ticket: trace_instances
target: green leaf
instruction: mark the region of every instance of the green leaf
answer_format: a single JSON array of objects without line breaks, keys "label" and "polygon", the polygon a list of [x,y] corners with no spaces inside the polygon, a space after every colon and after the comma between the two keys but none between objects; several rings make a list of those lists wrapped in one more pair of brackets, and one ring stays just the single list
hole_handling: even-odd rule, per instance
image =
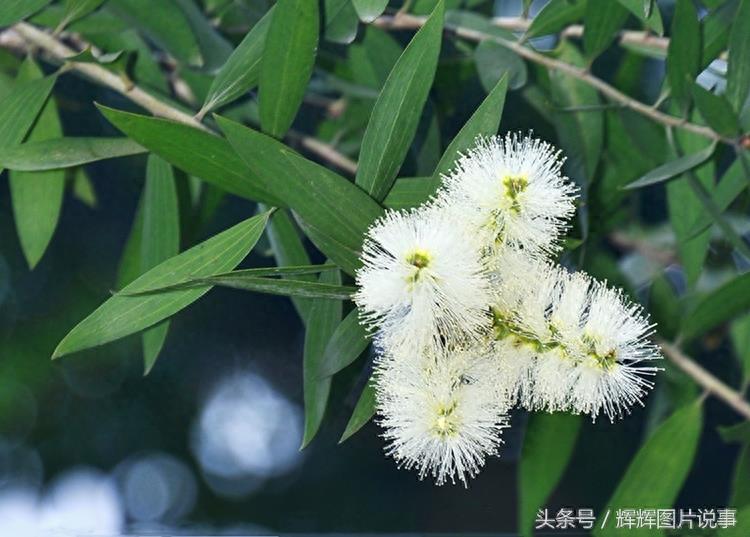
[{"label": "green leaf", "polygon": [[479,43],[474,52],[474,56],[481,84],[487,92],[491,92],[504,75],[509,81],[510,89],[518,89],[525,85],[527,77],[527,70],[524,61],[514,52],[491,40],[486,40]]},{"label": "green leaf", "polygon": [[45,6],[52,0],[3,0],[0,6],[0,26],[10,26],[42,9]]},{"label": "green leaf", "polygon": [[584,16],[584,29],[583,44],[586,57],[590,62],[607,49],[627,19],[628,11],[618,2],[587,1]]},{"label": "green leaf", "polygon": [[324,28],[324,36],[327,41],[339,44],[349,44],[353,42],[357,35],[359,22],[357,13],[350,0],[324,0],[323,6]]},{"label": "green leaf", "polygon": [[129,24],[137,28],[159,47],[165,49],[178,60],[194,66],[202,66],[203,60],[198,41],[194,33],[189,20],[184,12],[174,0],[161,0],[157,2],[150,0],[109,0],[107,8],[112,11]]},{"label": "green leaf", "polygon": [[369,345],[369,335],[367,329],[360,323],[358,310],[354,309],[347,315],[337,327],[327,345],[320,370],[322,376],[332,376],[345,368],[356,360]]},{"label": "green leaf", "polygon": [[441,45],[443,17],[443,4],[441,0],[422,28],[415,35],[393,68],[374,106],[362,143],[355,182],[379,202],[385,198],[408,151],[417,129],[422,111],[434,77]]},{"label": "green leaf", "polygon": [[[502,75],[490,91],[487,96],[454,138],[444,152],[433,174],[434,177],[438,177],[442,174],[447,173],[452,169],[460,153],[466,151],[475,145],[478,136],[491,136],[497,134],[503,111],[508,84],[508,75]],[[388,201],[394,194],[394,190],[399,191],[402,187],[398,186],[403,181],[399,178],[389,193],[384,203],[389,206]]]},{"label": "green leaf", "polygon": [[366,26],[362,38],[354,42],[348,49],[349,57],[349,64],[354,82],[360,85],[379,90],[383,87],[393,67],[402,53],[402,49],[399,43],[388,33],[374,26]]},{"label": "green leaf", "polygon": [[[140,244],[140,273],[144,273],[161,263],[178,254],[180,241],[180,225],[178,199],[174,176],[171,166],[158,156],[151,155],[148,160],[142,205],[143,217],[142,223],[143,227]],[[144,373],[147,374],[152,368],[165,341],[169,327],[168,320],[144,332],[142,338],[144,357]]]},{"label": "green leaf", "polygon": [[726,94],[727,98],[738,114],[747,101],[750,90],[750,0],[741,0],[736,13],[729,38],[729,55],[727,69],[727,81]]},{"label": "green leaf", "polygon": [[210,290],[210,285],[194,289],[178,290],[170,293],[138,296],[127,295],[146,289],[170,285],[192,277],[199,277],[233,269],[244,259],[257,242],[265,226],[269,214],[265,213],[246,220],[182,253],[163,262],[147,272],[125,287],[121,292],[110,298],[69,332],[58,345],[53,354],[54,358],[110,342],[150,327],[176,313],[196,300]]},{"label": "green leaf", "polygon": [[726,49],[730,32],[730,28],[734,20],[739,2],[738,0],[732,0],[723,3],[705,16],[701,21],[701,38],[702,45],[701,68],[705,68]]},{"label": "green leaf", "polygon": [[750,476],[750,443],[746,443],[740,451],[735,464],[734,475],[732,483],[732,494],[728,505],[740,507],[750,507],[750,481],[747,476]]},{"label": "green leaf", "polygon": [[389,0],[351,0],[358,15],[361,21],[365,23],[369,23],[373,21],[383,13],[387,5]]},{"label": "green leaf", "polygon": [[11,92],[0,101],[0,143],[0,151],[13,147],[21,143],[45,104],[55,82],[56,77],[48,77],[43,79],[34,80],[25,83],[15,84]]},{"label": "green leaf", "polygon": [[664,274],[660,274],[653,282],[650,290],[649,301],[649,311],[658,328],[659,334],[666,339],[673,340],[679,329],[679,324],[683,309],[672,285],[669,280]]},{"label": "green leaf", "polygon": [[[15,223],[22,249],[29,268],[33,269],[41,259],[49,244],[57,226],[62,205],[65,183],[65,172],[55,171],[31,172],[12,171],[9,175],[9,184]],[[39,114],[28,136],[28,140],[33,141],[62,137],[62,129],[55,100],[49,97],[45,104],[43,93],[39,93],[37,100],[29,103],[30,107],[28,114]],[[34,79],[41,80],[44,73],[30,60],[21,67]],[[25,124],[29,117],[21,119]],[[22,71],[18,77],[26,76]]]},{"label": "green leaf", "polygon": [[98,8],[106,0],[65,0],[63,21],[58,26],[58,30],[60,30],[72,22],[81,18],[84,17]]},{"label": "green leaf", "polygon": [[291,125],[301,104],[315,61],[315,54],[318,42],[319,9],[317,1],[301,0],[279,0],[275,7],[266,38],[260,69],[259,106],[260,120],[263,131],[281,139]]},{"label": "green leaf", "polygon": [[712,143],[701,150],[695,153],[676,158],[650,171],[635,181],[630,183],[623,188],[627,189],[634,189],[652,185],[672,179],[698,166],[710,158],[715,150],[716,144]]},{"label": "green leaf", "polygon": [[82,167],[75,170],[73,180],[73,196],[90,208],[96,208],[98,201],[96,191],[92,182]]},{"label": "green leaf", "polygon": [[684,111],[689,103],[694,82],[700,68],[701,54],[700,40],[695,38],[700,32],[700,27],[696,10],[691,0],[677,0],[671,28],[671,36],[668,48],[667,59],[667,76],[671,89],[672,96]]},{"label": "green leaf", "polygon": [[720,286],[702,298],[685,317],[682,323],[682,335],[685,339],[690,340],[703,334],[715,327],[747,311],[750,306],[750,273],[745,273]]},{"label": "green leaf", "polygon": [[[305,337],[303,363],[303,378],[305,413],[304,435],[302,440],[301,449],[307,446],[317,433],[322,422],[330,392],[331,378],[321,377],[320,370],[327,344],[341,319],[342,311],[342,303],[337,301],[320,299],[314,302],[310,311],[310,317]],[[318,285],[340,285],[341,281],[340,271],[332,271],[321,274]]]},{"label": "green leaf", "polygon": [[406,209],[418,206],[426,201],[436,192],[442,182],[438,176],[433,177],[399,178],[394,184],[383,203],[387,207],[391,209]]},{"label": "green leaf", "polygon": [[663,23],[660,11],[657,5],[651,0],[623,0],[618,0],[620,4],[624,6],[629,11],[639,19],[650,29],[658,35],[664,35]]},{"label": "green leaf", "polygon": [[139,144],[168,161],[169,163],[191,175],[198,177],[226,191],[248,199],[259,201],[277,206],[281,201],[270,193],[269,187],[250,173],[243,161],[235,152],[226,140],[207,132],[172,121],[125,112],[98,105],[99,111],[116,127]]},{"label": "green leaf", "polygon": [[[266,233],[272,248],[278,267],[310,265],[310,260],[302,241],[292,219],[286,210],[278,210],[271,216],[266,229]],[[310,301],[296,297],[292,297],[293,304],[305,325],[309,318],[309,312],[311,305]]]},{"label": "green leaf", "polygon": [[129,234],[122,252],[118,268],[116,282],[116,288],[121,289],[125,287],[136,279],[141,273],[141,245],[143,230],[143,193],[142,193],[134,215]]},{"label": "green leaf", "polygon": [[176,289],[188,289],[207,285],[228,287],[241,290],[284,296],[320,299],[341,300],[351,300],[352,294],[357,291],[355,286],[337,285],[304,280],[280,279],[259,276],[243,271],[236,271],[227,273],[198,278],[191,278],[181,283],[163,288],[147,289],[141,295],[145,294],[149,295],[170,292]]},{"label": "green leaf", "polygon": [[745,506],[736,513],[736,525],[720,529],[720,533],[721,537],[746,537],[750,532],[750,506]]},{"label": "green leaf", "polygon": [[743,375],[743,384],[750,384],[750,313],[740,318],[733,322],[730,330],[731,338]]},{"label": "green leaf", "polygon": [[371,379],[369,379],[362,391],[354,410],[340,439],[339,444],[344,442],[357,432],[372,419],[376,412],[376,392]]},{"label": "green leaf", "polygon": [[551,1],[545,4],[541,11],[534,17],[528,30],[525,35],[525,39],[556,33],[566,26],[578,21],[583,17],[586,6],[586,0],[576,0],[571,2],[563,1]]},{"label": "green leaf", "polygon": [[217,121],[235,150],[245,161],[249,169],[274,187],[274,194],[278,196],[294,211],[300,216],[311,239],[325,255],[347,272],[352,275],[360,265],[359,253],[365,232],[375,219],[382,215],[383,209],[361,190],[344,178],[325,168],[302,157],[277,140],[239,124],[217,116]]},{"label": "green leaf", "polygon": [[534,522],[538,510],[542,507],[561,478],[572,455],[582,421],[581,416],[563,413],[545,413],[535,412],[530,415],[525,436],[518,470],[519,504],[519,534],[523,536],[531,536],[533,532]]},{"label": "green leaf", "polygon": [[40,171],[74,167],[106,159],[122,157],[144,153],[146,149],[127,138],[100,138],[78,137],[65,137],[40,141],[30,141],[21,145],[8,147],[0,149],[0,165],[12,170],[29,171]]},{"label": "green leaf", "polygon": [[735,137],[739,132],[739,123],[738,118],[724,95],[716,95],[697,84],[693,84],[693,99],[701,115],[707,124],[717,132],[722,135],[728,137]]},{"label": "green leaf", "polygon": [[[677,410],[659,426],[638,451],[605,508],[614,514],[618,508],[668,508],[673,505],[692,466],[699,442],[702,428],[702,406],[697,401]],[[615,528],[614,517],[611,517],[606,528],[597,527],[592,534],[598,537],[623,536],[631,535],[627,528]]]},{"label": "green leaf", "polygon": [[198,117],[202,117],[207,113],[219,107],[232,102],[241,97],[258,83],[261,61],[266,37],[274,9],[270,9],[251,29],[233,52],[214,78]]},{"label": "green leaf", "polygon": [[177,6],[185,15],[198,43],[199,49],[203,60],[201,68],[212,73],[219,69],[227,61],[233,50],[233,45],[219,33],[212,22],[208,20],[206,16],[194,0],[176,0]]},{"label": "green leaf", "polygon": [[722,440],[727,443],[745,443],[750,442],[750,421],[745,421],[734,425],[728,426],[719,426],[717,429]]},{"label": "green leaf", "polygon": [[[596,90],[576,79],[561,72],[551,70],[549,74],[552,98],[557,109],[553,115],[555,127],[562,147],[568,157],[566,165],[571,176],[579,181],[588,183],[592,180],[601,155],[604,126],[603,111],[595,109],[601,102]],[[584,61],[576,47],[566,41],[559,45],[557,52],[559,59],[574,65],[582,66]],[[594,107],[573,112],[563,110],[567,108],[580,108],[582,107]]]}]

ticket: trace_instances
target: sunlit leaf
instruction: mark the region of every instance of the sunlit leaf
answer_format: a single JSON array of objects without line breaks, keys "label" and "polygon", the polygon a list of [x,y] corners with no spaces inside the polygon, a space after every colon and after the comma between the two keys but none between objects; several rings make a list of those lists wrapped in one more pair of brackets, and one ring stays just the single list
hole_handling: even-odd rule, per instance
[{"label": "sunlit leaf", "polygon": [[[152,155],[148,160],[142,204],[143,218],[142,222],[143,228],[140,244],[140,273],[144,273],[166,260],[178,254],[180,241],[180,228],[178,199],[172,167],[158,156]],[[144,332],[142,338],[144,357],[144,370],[147,374],[154,365],[168,333],[169,321],[167,320]]]},{"label": "sunlit leaf", "polygon": [[145,153],[147,150],[128,138],[99,138],[77,137],[66,137],[39,141],[30,140],[21,145],[0,149],[0,165],[12,170],[29,171],[39,171],[73,167],[110,158],[115,158]]},{"label": "sunlit leaf", "polygon": [[352,4],[351,0],[324,0],[323,6],[324,28],[324,36],[327,41],[340,44],[349,44],[356,38],[359,25],[359,21],[357,13]]},{"label": "sunlit leaf", "polygon": [[[655,508],[665,509],[673,505],[692,466],[698,445],[702,428],[702,405],[695,401],[676,411],[660,425],[646,441],[635,456],[602,513],[609,509],[612,514],[618,509],[630,508],[635,505],[640,509]],[[616,528],[614,515],[603,530],[599,525],[593,532],[596,537],[630,535],[629,531],[626,527]]]},{"label": "sunlit leaf", "polygon": [[441,0],[427,21],[412,39],[392,70],[374,106],[362,143],[355,182],[378,201],[385,198],[407,153],[411,142],[416,132],[423,107],[426,101],[434,76],[441,45],[443,16],[443,4]]},{"label": "sunlit leaf", "polygon": [[318,40],[319,9],[317,1],[301,0],[279,0],[276,5],[267,32],[260,69],[259,106],[260,119],[263,130],[275,137],[282,137],[293,122],[303,98],[313,68]]},{"label": "sunlit leaf", "polygon": [[389,0],[351,0],[358,15],[361,20],[366,23],[370,23],[383,13],[387,5]]},{"label": "sunlit leaf", "polygon": [[110,298],[69,332],[58,345],[53,354],[54,358],[110,342],[150,327],[176,313],[210,291],[210,286],[174,291],[170,293],[136,296],[131,294],[147,289],[161,287],[183,281],[188,278],[214,274],[232,269],[244,259],[258,240],[265,226],[269,213],[263,213],[242,222],[182,253],[163,262],[136,279],[117,294]]}]

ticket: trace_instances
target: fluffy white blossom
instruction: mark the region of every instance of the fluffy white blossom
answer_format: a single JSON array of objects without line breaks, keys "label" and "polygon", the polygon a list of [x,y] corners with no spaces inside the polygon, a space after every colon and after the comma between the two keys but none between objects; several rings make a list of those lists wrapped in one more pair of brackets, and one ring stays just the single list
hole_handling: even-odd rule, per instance
[{"label": "fluffy white blossom", "polygon": [[449,480],[454,483],[458,480],[467,485],[468,478],[476,475],[488,455],[496,454],[501,441],[500,437],[501,429],[507,426],[506,409],[499,401],[494,389],[497,370],[487,358],[464,353],[455,355],[409,359],[390,356],[382,359],[377,368],[376,382],[379,422],[385,430],[383,435],[388,441],[386,452],[405,468],[416,468],[421,479],[430,474],[439,486]]},{"label": "fluffy white blossom", "polygon": [[543,141],[514,133],[501,137],[479,138],[475,147],[459,158],[453,171],[443,178],[444,186],[438,197],[440,203],[457,208],[483,238],[485,248],[491,256],[507,245],[524,250],[531,255],[547,254],[557,250],[560,236],[566,228],[568,219],[573,215],[576,188],[561,172],[563,161],[555,148]]},{"label": "fluffy white blossom", "polygon": [[354,298],[364,322],[379,329],[376,337],[380,346],[393,351],[398,350],[404,354],[417,354],[423,352],[436,352],[442,347],[477,338],[488,326],[489,320],[487,305],[489,286],[475,239],[451,210],[429,206],[417,210],[402,212],[390,211],[369,229],[363,246],[362,257],[363,267],[355,274],[359,289]]},{"label": "fluffy white blossom", "polygon": [[659,368],[646,364],[660,357],[657,348],[647,341],[653,329],[640,307],[629,302],[620,291],[614,290],[582,273],[570,273],[546,262],[525,258],[519,253],[508,252],[502,256],[496,276],[497,282],[496,302],[493,308],[495,326],[491,348],[499,367],[506,374],[501,378],[511,398],[530,410],[569,411],[589,414],[594,418],[602,411],[611,419],[620,416],[641,401],[652,384],[650,378]]}]

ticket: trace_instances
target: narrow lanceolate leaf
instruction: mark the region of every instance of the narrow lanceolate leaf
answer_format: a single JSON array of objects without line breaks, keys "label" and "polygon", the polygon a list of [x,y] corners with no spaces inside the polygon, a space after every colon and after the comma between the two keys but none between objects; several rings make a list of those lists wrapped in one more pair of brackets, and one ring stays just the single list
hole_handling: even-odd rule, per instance
[{"label": "narrow lanceolate leaf", "polygon": [[326,348],[321,369],[321,376],[332,376],[345,368],[357,359],[367,347],[369,343],[368,330],[360,323],[358,310],[354,309],[345,317],[337,327]]},{"label": "narrow lanceolate leaf", "polygon": [[[52,171],[30,172],[12,171],[9,176],[9,183],[15,223],[22,249],[29,267],[33,269],[44,254],[57,226],[62,205],[65,182],[64,171]],[[55,100],[48,98],[27,138],[30,142],[62,137],[62,129]],[[29,61],[23,65],[19,78],[27,75],[38,80],[44,75],[35,64]],[[34,113],[38,108],[34,105],[29,113]]]},{"label": "narrow lanceolate leaf", "polygon": [[686,172],[698,166],[710,158],[715,149],[716,144],[712,143],[702,150],[692,154],[683,156],[669,162],[654,169],[635,181],[625,186],[624,189],[633,189],[640,188],[669,180],[681,175]]},{"label": "narrow lanceolate leaf", "polygon": [[[309,265],[310,260],[304,245],[291,217],[285,209],[274,212],[268,223],[266,231],[278,267]],[[293,297],[292,301],[302,321],[306,324],[309,317],[309,312],[311,305],[310,301],[297,297]],[[305,279],[304,276],[297,279]]]},{"label": "narrow lanceolate leaf", "polygon": [[[0,151],[16,146],[22,142],[46,102],[55,82],[55,77],[48,77],[43,79],[33,80],[29,82],[15,85],[9,94],[0,101],[0,145]],[[2,172],[2,164],[0,164],[0,172]]]},{"label": "narrow lanceolate leaf", "polygon": [[[303,363],[303,386],[305,409],[304,433],[301,448],[306,447],[318,432],[323,419],[330,391],[331,379],[320,376],[320,369],[327,344],[341,319],[342,311],[342,302],[331,300],[318,299],[313,303],[305,337]],[[324,285],[341,285],[341,271],[331,271],[320,275],[319,284]]]},{"label": "narrow lanceolate leaf", "polygon": [[[315,281],[261,277],[239,271],[237,274],[231,273],[199,278],[192,278],[175,287],[182,289],[200,287],[207,285],[228,287],[241,290],[284,296],[320,299],[339,300],[350,300],[357,287],[352,286],[328,284]],[[156,294],[160,289],[148,290],[147,294]]]},{"label": "narrow lanceolate leaf", "polygon": [[152,0],[109,0],[107,8],[135,27],[161,48],[165,49],[177,59],[188,64],[198,66],[204,64],[198,41],[187,17],[174,0],[160,0],[156,3]]},{"label": "narrow lanceolate leaf", "polygon": [[628,12],[619,2],[587,2],[584,15],[584,32],[583,41],[585,54],[590,62],[607,49],[627,18]]},{"label": "narrow lanceolate leaf", "polygon": [[102,106],[98,106],[103,115],[116,127],[137,143],[160,156],[176,167],[191,175],[198,177],[226,191],[245,198],[278,206],[281,202],[258,177],[250,173],[243,161],[224,138],[173,121],[124,112]]},{"label": "narrow lanceolate leaf", "polygon": [[359,17],[362,22],[369,23],[373,21],[383,13],[387,5],[389,0],[351,0]]},{"label": "narrow lanceolate leaf", "polygon": [[[180,241],[179,206],[174,176],[171,166],[158,156],[150,155],[148,162],[142,204],[143,218],[142,223],[143,227],[140,245],[140,273],[144,273],[161,263],[178,254]],[[154,365],[168,333],[169,321],[167,320],[143,333],[142,339],[144,358],[144,370],[147,374]]]},{"label": "narrow lanceolate leaf", "polygon": [[13,170],[28,171],[41,171],[73,167],[106,159],[121,157],[144,153],[146,149],[130,139],[122,137],[114,138],[65,137],[61,138],[39,141],[29,141],[22,145],[0,148],[0,166]]},{"label": "narrow lanceolate leaf", "polygon": [[637,453],[602,513],[610,512],[610,516],[604,530],[598,524],[593,534],[598,537],[626,536],[631,534],[627,528],[616,528],[616,510],[631,508],[634,504],[642,508],[670,508],[674,503],[692,466],[700,438],[702,427],[702,405],[696,402],[679,409],[658,427]]},{"label": "narrow lanceolate leaf", "polygon": [[242,125],[217,116],[217,121],[235,150],[239,154],[253,174],[263,178],[265,183],[273,186],[273,193],[282,199],[285,204],[297,213],[306,226],[309,236],[325,255],[351,275],[360,266],[359,253],[365,232],[372,222],[383,213],[383,209],[361,190],[344,178],[325,168],[304,158],[277,140]]},{"label": "narrow lanceolate leaf", "polygon": [[[618,0],[620,4],[624,6],[629,11],[638,18],[650,29],[658,35],[664,35],[663,23],[660,11],[658,7],[653,0]],[[645,4],[646,9],[643,8]]]},{"label": "narrow lanceolate leaf", "polygon": [[317,1],[301,0],[278,0],[267,33],[260,70],[259,109],[261,125],[264,131],[278,138],[282,137],[291,125],[302,102],[306,87],[312,73],[318,41],[319,9]]},{"label": "narrow lanceolate leaf", "polygon": [[174,291],[169,293],[138,296],[131,295],[145,289],[161,287],[181,282],[191,277],[201,277],[233,269],[246,257],[262,233],[269,214],[265,213],[246,220],[190,249],[163,262],[139,277],[120,292],[106,301],[65,336],[53,353],[54,358],[107,343],[148,328],[178,312],[208,292],[210,286]]},{"label": "narrow lanceolate leaf", "polygon": [[201,117],[207,113],[221,106],[232,102],[257,85],[260,74],[260,68],[266,36],[273,12],[273,7],[252,28],[230,56],[213,80],[199,115]]},{"label": "narrow lanceolate leaf", "polygon": [[40,10],[52,0],[3,0],[0,4],[0,26],[9,26],[31,15]]},{"label": "narrow lanceolate leaf", "polygon": [[[750,508],[750,481],[747,476],[750,476],[750,443],[746,443],[741,449],[735,464],[734,475],[732,482],[732,494],[730,500],[729,505],[740,507],[746,507]],[[750,529],[750,523],[748,523],[746,528]]]},{"label": "narrow lanceolate leaf", "polygon": [[737,115],[724,95],[716,95],[697,84],[693,85],[693,99],[701,115],[707,124],[717,132],[722,135],[728,137],[735,137],[739,132],[739,120]]},{"label": "narrow lanceolate leaf", "polygon": [[340,438],[339,443],[343,443],[345,441],[357,432],[372,419],[376,412],[376,392],[371,378],[364,387],[344,432]]},{"label": "narrow lanceolate leaf", "polygon": [[[460,153],[464,152],[474,146],[477,136],[489,136],[497,134],[504,106],[508,83],[508,75],[502,75],[487,96],[454,138],[444,152],[433,174],[437,177],[451,170]],[[388,198],[392,194],[394,189],[390,190]]]},{"label": "narrow lanceolate leaf", "polygon": [[726,94],[729,101],[737,112],[741,111],[750,93],[750,0],[741,0],[735,16],[729,39],[729,56],[727,70],[727,81]]},{"label": "narrow lanceolate leaf", "polygon": [[710,293],[697,303],[693,310],[687,314],[682,324],[682,334],[684,338],[691,339],[700,336],[715,327],[734,318],[734,317],[750,310],[750,273],[745,273],[722,285]]},{"label": "narrow lanceolate leaf", "polygon": [[415,134],[435,73],[441,45],[444,5],[440,0],[425,24],[416,34],[399,59],[390,74],[374,106],[362,143],[355,182],[379,202],[385,198],[408,151]]},{"label": "narrow lanceolate leaf", "polygon": [[692,0],[677,0],[675,12],[671,28],[671,36],[668,49],[667,60],[667,76],[671,88],[672,96],[684,111],[690,101],[692,87],[700,67],[701,55],[700,40],[695,38],[701,32],[697,13]]},{"label": "narrow lanceolate leaf", "polygon": [[573,452],[582,420],[582,416],[562,413],[549,414],[536,412],[530,416],[524,441],[519,468],[519,533],[524,537],[533,535],[534,521],[538,511],[543,506],[562,476]]}]

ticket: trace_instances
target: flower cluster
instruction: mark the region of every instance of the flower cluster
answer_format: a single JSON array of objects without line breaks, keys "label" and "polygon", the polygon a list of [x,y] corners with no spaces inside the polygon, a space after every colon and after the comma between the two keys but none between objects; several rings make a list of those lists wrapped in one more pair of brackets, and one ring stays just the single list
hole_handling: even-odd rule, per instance
[{"label": "flower cluster", "polygon": [[375,382],[379,420],[388,444],[386,450],[401,466],[418,469],[421,478],[430,473],[438,484],[474,477],[488,455],[497,454],[509,410],[516,405],[530,410],[561,411],[620,417],[643,398],[653,384],[650,378],[659,369],[648,364],[661,356],[648,339],[653,328],[642,310],[617,291],[581,272],[570,272],[552,262],[575,209],[576,188],[561,172],[563,162],[558,151],[540,140],[513,135],[479,139],[476,147],[460,158],[434,198],[416,210],[388,213],[371,227],[364,242],[355,298],[362,322],[373,329],[377,352]]}]

